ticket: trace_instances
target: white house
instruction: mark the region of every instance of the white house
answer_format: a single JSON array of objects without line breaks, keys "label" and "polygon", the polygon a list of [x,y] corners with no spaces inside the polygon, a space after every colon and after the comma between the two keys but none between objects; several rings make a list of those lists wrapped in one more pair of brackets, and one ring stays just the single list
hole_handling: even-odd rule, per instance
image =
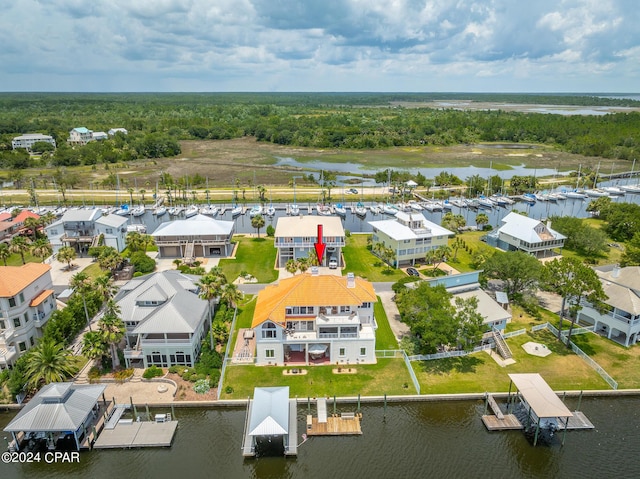
[{"label": "white house", "polygon": [[202,341],[208,331],[209,325],[207,318],[209,307],[207,301],[199,298],[198,276],[186,275],[174,270],[170,270],[132,279],[122,287],[115,299],[120,309],[122,318],[126,326],[126,346],[124,354],[127,367],[137,365],[146,368],[152,365],[167,367],[174,365],[193,366],[199,355]]},{"label": "white house", "polygon": [[396,259],[395,266],[414,265],[416,260],[424,260],[426,253],[441,246],[447,245],[449,237],[455,234],[445,228],[427,220],[422,213],[416,213],[398,212],[394,219],[368,222],[373,228],[373,243],[381,243],[385,247],[394,249]]},{"label": "white house", "polygon": [[92,134],[93,132],[85,127],[78,127],[71,130],[69,138],[67,141],[70,144],[85,145],[89,142],[93,140]]},{"label": "white house", "polygon": [[219,220],[203,215],[196,215],[190,218],[162,223],[151,235],[154,239],[158,249],[160,258],[178,258],[182,257],[190,259],[197,257],[225,257],[231,255],[233,247],[231,242],[235,229],[235,222]]},{"label": "white house", "polygon": [[125,135],[129,134],[128,133],[128,131],[124,128],[113,128],[108,131],[108,135],[110,136],[114,136],[119,132],[123,133]]},{"label": "white house", "polygon": [[344,364],[375,363],[375,332],[377,328],[373,309],[377,298],[371,283],[350,273],[346,277],[305,273],[289,278],[268,286],[259,293],[252,324],[256,340],[256,365],[295,364]]},{"label": "white house", "polygon": [[487,243],[506,251],[522,251],[533,255],[537,257],[545,257],[554,255],[553,249],[562,248],[567,237],[552,229],[550,222],[544,223],[538,220],[533,219],[511,211],[507,216],[502,219],[502,226],[487,235]]},{"label": "white house", "polygon": [[113,215],[101,216],[94,222],[96,235],[103,235],[105,247],[106,246],[114,247],[118,252],[122,252],[126,246],[127,226],[129,223],[129,218],[124,216],[111,214]]},{"label": "white house", "polygon": [[16,137],[12,139],[12,149],[20,148],[31,149],[34,143],[39,142],[45,142],[50,144],[56,147],[56,143],[53,137],[49,135],[40,134],[39,132],[34,134],[26,134]]},{"label": "white house", "polygon": [[56,306],[49,265],[37,263],[29,263],[19,266],[0,266],[0,370],[13,365],[18,358],[35,344],[38,338],[42,336],[42,331]]},{"label": "white house", "polygon": [[605,311],[601,312],[588,302],[584,302],[578,314],[579,321],[594,325],[594,331],[604,334],[610,339],[614,339],[628,347],[639,341],[640,325],[640,266],[634,266],[621,268],[616,265],[594,269],[600,278],[604,291],[608,298],[604,303]]},{"label": "white house", "polygon": [[275,239],[274,244],[277,249],[277,263],[279,268],[284,268],[288,260],[305,258],[312,252],[316,253],[314,245],[318,242],[318,226],[322,225],[322,240],[326,245],[326,251],[321,266],[328,266],[331,259],[335,258],[339,268],[343,266],[342,249],[345,245],[345,230],[339,217],[325,216],[294,216],[292,217],[282,217],[278,218],[275,231]]},{"label": "white house", "polygon": [[92,132],[92,139],[95,140],[99,141],[108,139],[108,137],[107,133],[101,131],[99,132]]}]

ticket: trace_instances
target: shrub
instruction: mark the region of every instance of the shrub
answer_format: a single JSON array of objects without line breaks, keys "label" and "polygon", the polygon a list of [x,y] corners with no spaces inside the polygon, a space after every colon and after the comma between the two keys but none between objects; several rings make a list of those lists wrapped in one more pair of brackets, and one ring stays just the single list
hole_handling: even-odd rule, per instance
[{"label": "shrub", "polygon": [[198,394],[206,394],[210,389],[209,382],[205,379],[201,379],[197,381],[196,381],[193,387],[193,390]]},{"label": "shrub", "polygon": [[114,374],[114,378],[119,382],[123,382],[127,379],[131,377],[133,374],[133,368],[129,368],[127,369],[123,369],[115,372]]},{"label": "shrub", "polygon": [[229,386],[228,385],[225,389],[225,393],[228,394],[232,394],[234,390],[233,387]]},{"label": "shrub", "polygon": [[100,378],[101,374],[101,372],[99,368],[94,366],[95,367],[91,367],[88,373],[88,377],[90,381],[91,382],[92,382]]},{"label": "shrub", "polygon": [[211,388],[214,388],[218,386],[218,383],[221,375],[221,371],[217,369],[213,369],[215,370],[212,370],[209,376],[209,383]]},{"label": "shrub", "polygon": [[272,237],[274,236],[275,232],[275,228],[270,224],[269,224],[266,229],[266,232],[267,236]]},{"label": "shrub", "polygon": [[133,273],[133,277],[139,277],[144,275],[144,273],[137,271]]},{"label": "shrub", "polygon": [[143,374],[143,378],[148,379],[149,379],[156,377],[163,376],[164,374],[163,369],[156,366],[149,366],[151,367],[147,368]]},{"label": "shrub", "polygon": [[168,372],[171,373],[175,374],[179,374],[179,372],[181,368],[181,366],[176,365],[172,365],[174,366],[169,367]]},{"label": "shrub", "polygon": [[350,230],[345,230],[345,237],[350,237],[351,235],[351,234]]},{"label": "shrub", "polygon": [[136,272],[140,272],[144,274],[154,271],[156,265],[155,260],[146,255],[146,252],[138,251],[131,254],[130,262],[135,268]]},{"label": "shrub", "polygon": [[189,377],[196,372],[194,368],[185,366],[180,366],[181,369],[177,373],[186,380],[188,380],[188,376]]}]

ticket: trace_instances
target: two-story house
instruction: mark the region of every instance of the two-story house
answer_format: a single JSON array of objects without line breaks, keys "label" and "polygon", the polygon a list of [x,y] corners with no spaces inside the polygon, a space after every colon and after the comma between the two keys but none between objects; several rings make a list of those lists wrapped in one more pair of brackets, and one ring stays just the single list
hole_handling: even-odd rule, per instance
[{"label": "two-story house", "polygon": [[454,233],[426,219],[422,213],[398,212],[393,219],[369,222],[373,229],[373,243],[380,243],[386,248],[392,248],[395,253],[395,266],[412,265],[418,260],[424,260],[426,253],[441,246],[447,245],[449,237],[454,235]]},{"label": "two-story house", "polygon": [[97,244],[97,238],[104,233],[105,245],[114,247],[120,252],[124,250],[127,225],[130,218],[114,215],[103,217],[100,209],[69,209],[64,214],[61,219],[45,227],[44,231],[52,246],[54,254],[63,246],[74,247],[79,254],[85,254],[90,246]]},{"label": "two-story house", "polygon": [[51,136],[38,133],[32,134],[26,134],[15,137],[12,140],[12,149],[22,148],[30,150],[33,145],[37,142],[45,142],[50,144],[56,147],[55,139]]},{"label": "two-story house", "polygon": [[613,339],[627,346],[637,343],[640,339],[640,266],[633,266],[621,268],[616,265],[610,266],[594,268],[600,279],[604,291],[608,298],[601,307],[597,308],[586,301],[582,303],[582,308],[578,314],[578,321],[594,325],[594,331],[606,335],[609,339]]},{"label": "two-story house", "polygon": [[208,302],[199,298],[198,276],[186,275],[174,270],[169,270],[137,278],[132,279],[121,288],[115,299],[120,309],[122,318],[126,327],[126,345],[124,356],[127,367],[140,366],[146,368],[150,366],[169,367],[173,365],[193,366],[198,359],[201,348],[201,343],[209,328],[207,317],[209,310]]},{"label": "two-story house", "polygon": [[10,242],[13,237],[17,234],[23,234],[24,222],[27,218],[31,218],[40,219],[39,215],[28,210],[24,209],[18,213],[15,217],[10,213],[0,213],[0,242]]},{"label": "two-story house", "polygon": [[375,363],[375,333],[377,326],[374,316],[374,306],[377,299],[372,283],[349,273],[346,277],[313,273],[303,273],[268,286],[259,293],[252,323],[256,344],[256,365],[307,364],[342,364]]},{"label": "two-story house", "polygon": [[342,249],[345,245],[345,230],[339,217],[295,216],[293,217],[282,217],[278,218],[275,231],[275,240],[274,244],[277,249],[277,264],[279,268],[284,268],[289,260],[296,260],[307,257],[311,253],[315,254],[315,245],[318,241],[318,225],[322,227],[322,239],[326,246],[326,251],[321,266],[328,266],[332,259],[336,261],[338,268],[343,268]]},{"label": "two-story house", "polygon": [[6,368],[13,365],[17,359],[35,344],[38,338],[42,336],[42,330],[50,317],[56,306],[49,265],[34,263],[29,263],[19,266],[0,266],[0,369]]},{"label": "two-story house", "polygon": [[70,131],[69,139],[66,141],[70,144],[75,145],[85,145],[89,142],[93,140],[92,131],[84,127],[77,127]]},{"label": "two-story house", "polygon": [[518,213],[511,212],[502,219],[502,225],[496,230],[490,233],[486,237],[487,243],[495,247],[508,251],[522,251],[533,255],[537,257],[542,257],[555,256],[554,249],[563,247],[567,237],[552,229],[550,222],[544,223],[538,220],[524,216]]}]

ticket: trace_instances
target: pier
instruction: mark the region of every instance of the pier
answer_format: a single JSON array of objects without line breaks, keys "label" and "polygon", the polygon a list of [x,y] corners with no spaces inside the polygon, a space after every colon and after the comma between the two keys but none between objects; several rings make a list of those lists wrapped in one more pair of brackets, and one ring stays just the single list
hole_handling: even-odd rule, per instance
[{"label": "pier", "polygon": [[123,411],[127,408],[118,406],[111,418],[118,417],[114,422],[110,420],[100,434],[93,446],[94,449],[141,448],[152,447],[170,447],[178,425],[178,421],[171,420],[171,414],[156,415],[156,421],[134,421],[131,419],[120,419],[117,415],[117,411]]},{"label": "pier", "polygon": [[482,420],[486,427],[489,431],[500,430],[520,430],[524,428],[515,415],[511,414],[504,414],[495,400],[492,395],[488,394],[486,398],[486,406],[490,407],[494,414],[492,415],[485,414],[482,416]]},{"label": "pier", "polygon": [[328,417],[327,412],[326,398],[317,398],[317,410],[318,418],[311,415],[307,415],[306,424],[306,434],[309,436],[323,436],[346,435],[362,435],[361,424],[361,413],[350,413],[334,414]]}]

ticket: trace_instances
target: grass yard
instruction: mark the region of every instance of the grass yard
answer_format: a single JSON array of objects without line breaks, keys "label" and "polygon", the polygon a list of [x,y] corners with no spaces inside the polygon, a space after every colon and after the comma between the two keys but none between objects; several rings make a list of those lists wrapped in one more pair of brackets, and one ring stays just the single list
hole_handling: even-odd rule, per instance
[{"label": "grass yard", "polygon": [[343,253],[346,265],[344,272],[352,272],[356,275],[366,279],[372,282],[394,282],[407,275],[402,270],[398,270],[387,265],[371,253],[367,247],[367,238],[371,235],[365,234],[354,234],[346,238],[346,245],[343,249]]},{"label": "grass yard", "polygon": [[255,310],[257,296],[245,295],[238,305],[238,315],[236,319],[236,327],[232,334],[230,346],[232,352],[236,343],[237,335],[240,328],[250,328]]},{"label": "grass yard", "polygon": [[83,269],[82,272],[87,275],[90,279],[94,280],[101,276],[105,275],[106,273],[102,270],[97,262],[91,264]]},{"label": "grass yard", "polygon": [[[358,372],[354,374],[336,374],[332,372],[336,366],[315,366],[305,367],[307,375],[284,375],[283,371],[290,368],[270,366],[229,365],[226,370],[223,391],[221,399],[244,399],[253,395],[254,387],[283,386],[289,386],[291,397],[352,396],[362,395],[366,396],[387,394],[394,395],[416,394],[415,390],[403,360],[397,359],[384,358],[378,360],[377,364],[353,366]],[[233,391],[230,395],[224,391],[228,387],[232,387]]]},{"label": "grass yard", "polygon": [[447,264],[462,273],[478,270],[470,265],[473,263],[473,256],[475,252],[480,252],[487,258],[493,254],[497,250],[479,239],[488,233],[487,232],[479,231],[469,231],[457,235],[449,240],[449,245],[451,248],[456,238],[460,238],[467,246],[468,251],[463,247],[458,249],[455,261],[451,259],[448,260]]},{"label": "grass yard", "polygon": [[381,301],[379,297],[377,302],[374,306],[374,313],[378,327],[376,331],[376,350],[389,350],[398,349],[398,342],[389,324],[387,316]]},{"label": "grass yard", "polygon": [[640,347],[634,346],[627,348],[606,338],[594,333],[588,333],[572,336],[572,341],[595,361],[610,375],[618,382],[619,389],[640,388]]},{"label": "grass yard", "polygon": [[[525,373],[538,372],[554,390],[610,389],[608,384],[580,358],[570,351],[547,330],[534,333],[529,333],[506,339],[516,363],[502,368],[485,351],[462,357],[412,363],[424,394],[450,393],[491,392],[508,391],[509,385],[508,373]],[[535,341],[546,345],[553,353],[543,358],[527,354],[521,346],[528,341]]]},{"label": "grass yard", "polygon": [[275,269],[276,251],[273,238],[263,236],[259,238],[238,235],[234,237],[234,241],[238,243],[235,259],[231,258],[227,259],[221,259],[219,264],[227,278],[231,282],[235,280],[243,271],[256,277],[259,283],[270,283],[276,280],[278,276],[277,270]]},{"label": "grass yard", "polygon": [[[22,266],[23,264],[20,254],[14,253],[9,256],[6,261],[6,266]],[[24,256],[25,260],[25,263],[42,263],[42,258],[34,256],[29,252],[25,252]],[[4,262],[0,262],[0,265],[4,265]]]}]

